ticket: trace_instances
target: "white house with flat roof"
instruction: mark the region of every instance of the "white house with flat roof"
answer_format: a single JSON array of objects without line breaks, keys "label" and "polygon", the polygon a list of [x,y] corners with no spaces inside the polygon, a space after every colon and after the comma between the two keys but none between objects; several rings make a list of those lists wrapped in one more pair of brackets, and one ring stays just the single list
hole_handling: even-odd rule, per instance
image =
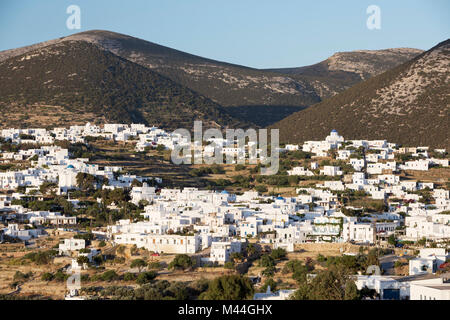
[{"label": "white house with flat roof", "polygon": [[444,278],[435,278],[431,279],[411,281],[410,286],[410,300],[450,300],[450,283],[444,282]]},{"label": "white house with flat roof", "polygon": [[60,243],[58,248],[59,252],[60,255],[67,254],[68,254],[72,251],[77,251],[85,248],[86,244],[84,239],[76,239],[72,238],[70,239],[64,239],[62,243]]},{"label": "white house with flat roof", "polygon": [[211,243],[211,247],[210,256],[206,261],[213,262],[217,262],[221,264],[230,261],[230,255],[233,253],[240,253],[242,250],[242,242],[239,240],[233,240],[224,242],[214,241]]}]

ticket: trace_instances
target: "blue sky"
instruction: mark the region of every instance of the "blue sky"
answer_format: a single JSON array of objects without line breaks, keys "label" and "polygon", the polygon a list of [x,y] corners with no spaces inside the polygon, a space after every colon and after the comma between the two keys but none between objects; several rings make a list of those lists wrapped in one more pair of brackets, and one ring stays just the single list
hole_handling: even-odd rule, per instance
[{"label": "blue sky", "polygon": [[[318,62],[337,52],[364,49],[381,49],[395,47],[410,47],[427,49],[450,37],[450,0],[370,0],[312,1],[290,0],[149,0],[138,1],[110,0],[41,0],[0,0],[0,50],[13,48],[93,29],[103,29],[127,34],[204,57],[259,68],[304,66]],[[369,30],[366,26],[366,8],[370,5],[378,5],[381,10],[381,30]],[[66,26],[67,15],[66,8],[73,3],[81,8],[81,30],[69,30]]]}]

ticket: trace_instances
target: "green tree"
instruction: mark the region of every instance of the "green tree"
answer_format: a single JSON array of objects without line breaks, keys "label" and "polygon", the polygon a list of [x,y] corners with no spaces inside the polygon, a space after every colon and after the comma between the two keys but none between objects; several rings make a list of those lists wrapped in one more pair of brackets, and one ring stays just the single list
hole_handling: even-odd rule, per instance
[{"label": "green tree", "polygon": [[48,191],[53,189],[56,188],[57,188],[57,184],[52,182],[50,182],[46,181],[42,183],[39,188],[40,192],[44,195],[47,194]]},{"label": "green tree", "polygon": [[133,273],[132,273],[129,272],[125,273],[123,277],[124,281],[134,281],[136,279],[136,275]]},{"label": "green tree", "polygon": [[350,279],[350,275],[348,269],[342,265],[331,265],[328,269],[319,271],[314,278],[308,281],[306,278],[300,282],[298,290],[293,294],[292,299],[299,300],[344,300],[345,296],[346,285]]},{"label": "green tree", "polygon": [[79,172],[76,176],[76,181],[77,185],[82,191],[86,192],[90,192],[94,191],[97,187],[97,185],[98,181],[96,177],[92,175],[87,173]]},{"label": "green tree", "polygon": [[275,266],[275,262],[273,257],[267,254],[263,254],[260,259],[259,264],[260,267],[264,267],[266,268]]},{"label": "green tree", "polygon": [[177,254],[174,259],[170,262],[168,266],[169,270],[174,269],[179,269],[184,270],[193,266],[193,262],[191,258],[187,255],[185,254]]},{"label": "green tree", "polygon": [[162,269],[162,266],[160,262],[154,261],[156,262],[152,262],[148,264],[148,268],[151,269],[158,270]]},{"label": "green tree", "polygon": [[230,255],[230,260],[236,262],[241,262],[243,258],[242,254],[238,252],[232,252]]},{"label": "green tree", "polygon": [[109,271],[105,271],[101,276],[101,278],[103,281],[107,281],[110,282],[119,279],[119,277],[117,273],[113,270],[107,270]]},{"label": "green tree", "polygon": [[204,300],[240,300],[251,299],[253,295],[254,291],[253,286],[251,282],[248,278],[241,275],[225,275],[227,276],[222,276],[215,279],[210,282],[207,290],[199,296],[199,299]]},{"label": "green tree", "polygon": [[352,280],[348,280],[345,286],[344,300],[360,300],[359,295],[357,287],[354,281]]},{"label": "green tree", "polygon": [[55,280],[59,282],[64,282],[62,281],[68,280],[66,279],[70,276],[69,275],[60,270],[59,270],[55,273],[54,278]]},{"label": "green tree", "polygon": [[378,253],[378,249],[376,248],[369,250],[367,257],[367,266],[374,265],[379,265]]},{"label": "green tree", "polygon": [[251,257],[256,254],[257,254],[258,250],[256,246],[254,245],[256,244],[250,243],[249,243],[246,248],[246,251],[247,257]]},{"label": "green tree", "polygon": [[139,272],[148,265],[146,261],[142,259],[136,259],[132,261],[130,265],[131,268],[138,268]]},{"label": "green tree", "polygon": [[275,273],[276,269],[275,266],[269,266],[267,267],[262,271],[262,275],[266,277],[272,277]]},{"label": "green tree", "polygon": [[148,271],[146,272],[140,273],[137,278],[136,281],[139,285],[142,285],[150,282],[157,277],[157,273],[153,271]]},{"label": "green tree", "polygon": [[271,254],[270,254],[273,259],[278,260],[279,260],[285,257],[286,255],[286,250],[282,248],[277,248],[273,250],[272,250]]},{"label": "green tree", "polygon": [[81,265],[89,263],[89,261],[88,257],[83,255],[84,256],[79,256],[77,259],[77,263]]},{"label": "green tree", "polygon": [[391,234],[388,239],[388,244],[393,245],[391,246],[395,246],[397,244],[397,240],[394,234]]},{"label": "green tree", "polygon": [[271,293],[272,292],[277,290],[277,283],[272,279],[274,278],[268,278],[261,287],[260,290],[262,292],[266,292],[268,287],[270,286]]}]

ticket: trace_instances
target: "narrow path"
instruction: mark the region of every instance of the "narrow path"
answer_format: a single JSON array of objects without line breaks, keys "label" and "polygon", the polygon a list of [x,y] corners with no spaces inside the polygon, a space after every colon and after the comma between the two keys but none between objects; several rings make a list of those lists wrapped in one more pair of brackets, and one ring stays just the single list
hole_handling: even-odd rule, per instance
[{"label": "narrow path", "polygon": [[17,285],[15,290],[14,291],[7,294],[8,295],[12,295],[20,292],[21,290],[21,289],[20,285]]}]

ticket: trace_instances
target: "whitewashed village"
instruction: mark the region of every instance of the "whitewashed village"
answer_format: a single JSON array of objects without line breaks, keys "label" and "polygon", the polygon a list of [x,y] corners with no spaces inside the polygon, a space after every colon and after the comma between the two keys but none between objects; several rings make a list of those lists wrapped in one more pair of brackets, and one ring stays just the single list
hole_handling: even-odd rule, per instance
[{"label": "whitewashed village", "polygon": [[[16,255],[49,250],[48,246],[40,246],[41,241],[57,238],[49,264],[64,260],[58,273],[64,278],[78,270],[82,274],[107,266],[109,253],[120,247],[131,252],[146,251],[146,259],[131,259],[135,264],[122,270],[128,280],[163,277],[177,261],[188,255],[190,268],[198,270],[222,270],[218,273],[237,272],[246,274],[255,286],[254,300],[290,300],[297,290],[295,285],[279,285],[275,279],[277,274],[287,274],[296,267],[289,257],[304,254],[306,267],[311,260],[317,265],[329,262],[318,249],[316,257],[305,248],[334,248],[341,259],[357,260],[376,251],[378,264],[361,267],[350,276],[359,292],[370,292],[363,299],[432,300],[450,300],[450,225],[449,156],[445,149],[431,149],[426,146],[404,147],[386,140],[347,140],[334,129],[323,141],[306,141],[301,145],[284,144],[279,148],[280,158],[292,154],[307,160],[300,165],[290,167],[280,179],[287,179],[295,192],[290,197],[273,188],[270,193],[264,184],[269,178],[257,178],[258,186],[235,192],[221,188],[205,189],[194,185],[183,187],[167,187],[164,178],[158,175],[144,176],[128,173],[125,166],[95,164],[86,156],[63,146],[88,146],[94,141],[105,141],[118,146],[128,146],[137,153],[168,152],[178,145],[192,143],[178,135],[140,124],[106,124],[99,126],[88,123],[84,126],[48,129],[4,129],[0,131],[0,237],[3,259],[21,260]],[[224,155],[235,155],[248,150],[249,146],[240,149],[234,140],[214,139],[202,149],[205,154],[211,154],[219,144]],[[96,294],[82,288],[86,284],[81,277],[81,288],[65,291],[64,299],[89,299]],[[2,278],[4,292],[22,290],[26,285],[27,273],[21,272],[12,287]],[[108,212],[101,224],[81,223],[96,210]],[[370,202],[370,208],[347,204],[354,198]],[[8,256],[7,246],[22,246],[20,250]],[[45,284],[54,282],[55,274],[48,273]],[[312,266],[307,273],[308,279],[314,278],[315,272]],[[119,282],[120,272],[115,270],[115,281]],[[94,201],[87,204],[86,191]],[[164,266],[164,256],[173,259]],[[28,276],[45,279],[44,274]],[[405,272],[396,275],[397,267]],[[429,172],[437,174],[427,179]],[[121,263],[116,254],[115,263]]]}]

